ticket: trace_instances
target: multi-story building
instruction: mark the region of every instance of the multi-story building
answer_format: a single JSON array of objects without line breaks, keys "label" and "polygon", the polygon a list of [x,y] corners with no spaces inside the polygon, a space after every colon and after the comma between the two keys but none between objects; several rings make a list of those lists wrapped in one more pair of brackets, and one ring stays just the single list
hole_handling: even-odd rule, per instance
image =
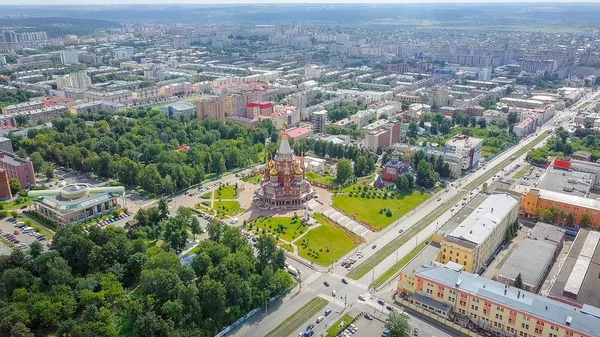
[{"label": "multi-story building", "polygon": [[133,102],[132,93],[130,90],[119,90],[115,91],[108,92],[92,91],[88,91],[84,92],[84,100],[89,101],[109,101],[117,103],[126,104],[130,104]]},{"label": "multi-story building", "polygon": [[260,116],[270,116],[274,111],[274,106],[272,102],[251,102],[246,105],[246,117],[251,119],[256,118]]},{"label": "multi-story building", "polygon": [[143,88],[135,90],[132,91],[132,97],[133,101],[137,102],[141,102],[159,99],[161,96],[160,89],[156,87],[150,87],[146,88]]},{"label": "multi-story building", "polygon": [[0,151],[3,152],[14,152],[11,139],[4,137],[0,137]]},{"label": "multi-story building", "polygon": [[372,152],[376,152],[380,150],[385,150],[389,148],[394,144],[399,142],[402,128],[401,124],[389,122],[385,121],[387,122],[383,124],[374,129],[367,131],[364,137],[364,148]]},{"label": "multi-story building", "polygon": [[321,111],[317,111],[313,112],[310,116],[310,119],[312,124],[312,128],[313,134],[324,133],[325,133],[327,117],[327,111],[325,110],[319,110]]},{"label": "multi-story building", "polygon": [[490,67],[483,67],[485,68],[481,68],[478,74],[478,80],[481,81],[489,81],[491,78],[492,72],[492,68]]},{"label": "multi-story building", "polygon": [[67,65],[79,63],[79,59],[78,52],[74,50],[65,50],[60,52],[60,56],[61,62],[62,64]]},{"label": "multi-story building", "polygon": [[0,170],[0,199],[3,200],[11,199],[12,197],[12,193],[10,188],[8,171],[1,169]]},{"label": "multi-story building", "polygon": [[477,166],[481,158],[483,143],[483,139],[462,135],[457,135],[446,142],[444,149],[444,153],[455,154],[463,158],[462,169],[467,170]]},{"label": "multi-story building", "polygon": [[5,170],[10,178],[14,178],[19,180],[21,184],[22,188],[28,188],[32,185],[36,185],[35,174],[32,162],[28,160],[20,158],[14,154],[6,152],[0,152],[0,169]]},{"label": "multi-story building", "polygon": [[194,88],[192,84],[188,82],[183,82],[181,83],[175,83],[167,85],[164,86],[160,88],[160,94],[164,97],[171,97],[177,95],[188,95],[186,94],[192,93]]},{"label": "multi-story building", "polygon": [[56,78],[57,89],[67,88],[86,89],[92,85],[91,78],[86,71],[81,71],[76,73],[60,76]]},{"label": "multi-story building", "polygon": [[[586,337],[600,336],[600,309],[589,305],[578,307],[516,288],[464,271],[454,263],[442,264],[431,262],[423,265],[413,272],[400,272],[397,290],[402,303],[414,309],[426,311],[446,319],[446,324],[455,327],[466,327],[472,324],[487,331],[503,336]],[[454,320],[460,321],[462,325],[455,325]]]},{"label": "multi-story building", "polygon": [[387,67],[387,71],[390,72],[398,73],[403,74],[409,71],[409,65],[406,63],[400,63],[398,64],[388,64]]},{"label": "multi-story building", "polygon": [[444,238],[441,245],[441,250],[439,258],[441,263],[455,262],[464,266],[466,271],[473,272],[478,272],[484,265],[504,239],[509,225],[516,221],[519,213],[519,202],[515,199],[507,194],[495,194],[489,196],[485,201],[466,218],[462,221],[460,225]]},{"label": "multi-story building", "polygon": [[523,196],[521,202],[521,212],[528,217],[536,217],[548,210],[552,208],[558,211],[562,211],[566,214],[573,214],[574,221],[574,225],[580,225],[585,214],[587,214],[586,218],[590,221],[589,227],[598,228],[600,225],[600,201],[595,199],[558,192],[535,188],[530,188]]},{"label": "multi-story building", "polygon": [[34,101],[32,102],[28,102],[6,106],[2,108],[2,114],[10,114],[24,112],[43,108],[44,106],[44,102],[42,101]]},{"label": "multi-story building", "polygon": [[17,126],[16,119],[19,115],[27,118],[29,122],[34,123],[41,121],[49,121],[53,119],[57,116],[61,115],[67,112],[67,107],[63,105],[56,105],[48,107],[34,110],[25,111],[3,115],[0,116],[0,124],[6,125],[10,124],[13,126]]},{"label": "multi-story building", "polygon": [[527,117],[517,124],[513,126],[513,131],[518,137],[522,138],[527,136],[535,132],[536,128],[536,125],[535,120],[530,117]]},{"label": "multi-story building", "polygon": [[208,97],[204,97],[196,102],[196,114],[197,118],[202,119],[209,117],[223,122],[225,121],[225,117],[222,100],[216,96],[212,96]]},{"label": "multi-story building", "polygon": [[431,106],[426,104],[415,103],[410,105],[407,114],[409,118],[414,119],[421,119],[423,115],[423,114],[430,113],[431,111]]},{"label": "multi-story building", "polygon": [[377,110],[373,109],[366,109],[368,110],[363,110],[359,111],[355,114],[350,117],[351,119],[357,127],[361,128],[370,123],[370,122],[375,120],[377,115]]},{"label": "multi-story building", "polygon": [[133,47],[120,47],[118,48],[113,50],[113,54],[116,60],[128,60],[132,58],[135,50]]}]

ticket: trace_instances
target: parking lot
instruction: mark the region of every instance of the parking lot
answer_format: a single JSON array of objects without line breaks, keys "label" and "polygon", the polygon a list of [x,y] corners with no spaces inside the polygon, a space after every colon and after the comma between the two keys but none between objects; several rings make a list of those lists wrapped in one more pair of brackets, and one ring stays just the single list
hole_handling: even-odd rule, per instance
[{"label": "parking lot", "polygon": [[[36,241],[41,242],[43,246],[47,248],[49,241],[42,235],[32,230],[28,230],[24,224],[18,225],[22,228],[17,227],[17,221],[10,222],[11,218],[10,218],[0,220],[0,230],[2,231],[2,235],[7,241],[14,240],[19,240],[14,242],[16,246],[24,249],[28,248],[30,244]],[[10,254],[10,247],[6,247],[6,245],[2,244],[5,247],[0,247],[0,254]]]},{"label": "parking lot", "polygon": [[364,317],[354,322],[354,324],[358,330],[354,335],[356,337],[376,337],[381,336],[384,326],[384,322],[376,318],[370,320]]}]

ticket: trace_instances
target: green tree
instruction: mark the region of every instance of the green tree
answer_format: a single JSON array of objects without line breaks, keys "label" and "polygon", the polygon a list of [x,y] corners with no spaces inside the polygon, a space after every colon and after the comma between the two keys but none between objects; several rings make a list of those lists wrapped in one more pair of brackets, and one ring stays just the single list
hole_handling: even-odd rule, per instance
[{"label": "green tree", "polygon": [[518,121],[518,115],[516,111],[510,111],[508,114],[507,120],[510,126],[511,125],[516,124]]},{"label": "green tree", "polygon": [[581,228],[589,228],[592,224],[592,217],[586,212],[584,212],[581,217],[580,222],[579,224]]},{"label": "green tree", "polygon": [[34,335],[26,325],[21,322],[17,322],[12,328],[10,331],[10,337],[34,337]]},{"label": "green tree", "polygon": [[574,224],[574,214],[572,213],[568,213],[566,219],[566,223],[568,227],[572,227]]},{"label": "green tree", "polygon": [[336,182],[339,184],[344,184],[347,180],[351,178],[352,174],[352,165],[349,159],[343,159],[338,161],[338,165],[336,175]]},{"label": "green tree", "polygon": [[410,191],[409,188],[407,179],[406,174],[405,174],[398,176],[396,183],[396,187],[400,193],[407,193]]},{"label": "green tree", "polygon": [[384,326],[389,330],[389,337],[411,337],[411,328],[406,317],[396,312],[392,312]]},{"label": "green tree", "polygon": [[409,124],[408,129],[408,136],[412,138],[416,138],[418,133],[419,128],[416,122],[415,121],[411,121]]},{"label": "green tree", "polygon": [[417,167],[417,184],[427,189],[433,188],[437,180],[437,175],[433,169],[432,165],[423,158],[419,163]]},{"label": "green tree", "polygon": [[169,207],[168,202],[165,198],[161,198],[159,201],[158,206],[158,212],[159,216],[158,220],[164,219],[168,218],[169,214]]},{"label": "green tree", "polygon": [[21,184],[19,180],[15,178],[11,178],[10,180],[9,178],[9,184],[11,191],[12,194],[14,195],[18,193],[21,189],[22,188]]},{"label": "green tree", "polygon": [[521,273],[518,273],[518,274],[515,279],[514,283],[514,287],[521,289],[523,289],[523,282]]},{"label": "green tree", "polygon": [[34,258],[38,257],[43,251],[43,247],[41,243],[39,241],[35,241],[30,244],[30,250],[29,254]]}]

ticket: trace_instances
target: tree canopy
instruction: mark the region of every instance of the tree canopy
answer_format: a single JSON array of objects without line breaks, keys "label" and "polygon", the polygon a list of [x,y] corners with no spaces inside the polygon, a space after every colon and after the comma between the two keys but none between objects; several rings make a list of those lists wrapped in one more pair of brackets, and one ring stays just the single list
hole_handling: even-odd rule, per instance
[{"label": "tree canopy", "polygon": [[[60,337],[107,336],[130,336],[137,337],[160,336],[213,336],[219,331],[268,299],[288,288],[292,283],[290,275],[284,271],[285,256],[272,237],[260,238],[256,254],[253,248],[237,228],[216,224],[222,233],[218,241],[206,239],[197,246],[191,265],[183,265],[176,253],[180,247],[174,247],[167,232],[172,231],[155,209],[146,213],[143,227],[162,227],[160,236],[166,243],[162,245],[146,238],[145,231],[137,229],[127,232],[119,228],[110,227],[103,229],[93,226],[84,231],[83,227],[77,226],[57,232],[53,244],[54,251],[42,252],[37,250],[29,256],[17,249],[10,255],[0,256],[0,335],[27,336],[51,332]],[[185,210],[180,210],[171,223],[176,225],[188,215]]]}]

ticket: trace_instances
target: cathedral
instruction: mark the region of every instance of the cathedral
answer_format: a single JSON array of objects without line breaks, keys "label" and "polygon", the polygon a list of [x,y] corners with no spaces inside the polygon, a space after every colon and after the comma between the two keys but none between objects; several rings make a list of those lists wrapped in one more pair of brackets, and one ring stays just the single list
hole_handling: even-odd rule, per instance
[{"label": "cathedral", "polygon": [[257,198],[260,208],[287,208],[291,209],[296,208],[304,208],[307,201],[313,198],[315,192],[305,177],[303,156],[300,160],[297,160],[291,147],[288,140],[288,136],[285,131],[287,124],[283,123],[284,128],[280,135],[280,142],[279,147],[273,159],[268,157],[264,171],[264,177],[260,187],[257,192]]}]

